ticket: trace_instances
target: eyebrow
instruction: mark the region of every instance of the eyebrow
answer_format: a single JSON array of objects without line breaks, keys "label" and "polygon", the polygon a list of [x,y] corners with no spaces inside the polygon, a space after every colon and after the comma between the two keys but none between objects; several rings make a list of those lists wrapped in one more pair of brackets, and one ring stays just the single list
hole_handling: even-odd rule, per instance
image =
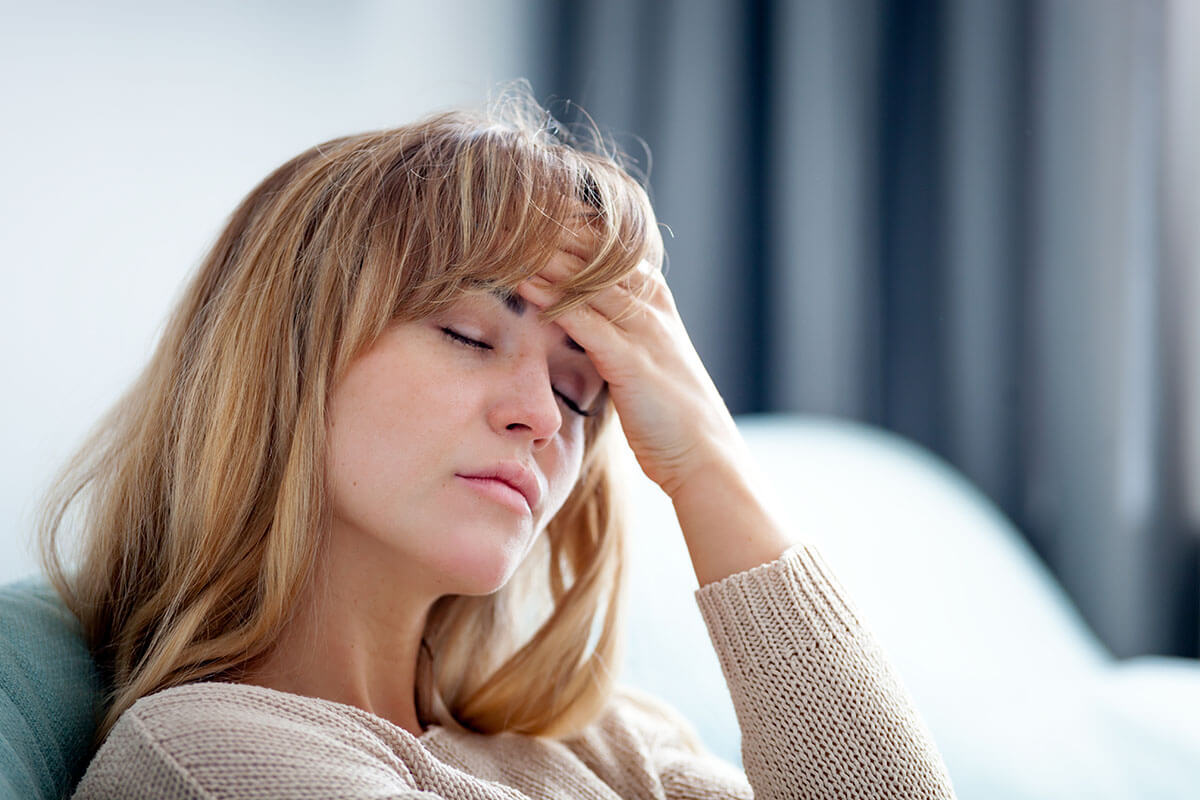
[{"label": "eyebrow", "polygon": [[[490,295],[501,302],[507,310],[517,316],[523,316],[528,305],[524,298],[512,291],[501,288],[494,288],[489,291]],[[564,335],[565,343],[569,349],[586,354],[586,350],[576,342],[568,335]]]}]

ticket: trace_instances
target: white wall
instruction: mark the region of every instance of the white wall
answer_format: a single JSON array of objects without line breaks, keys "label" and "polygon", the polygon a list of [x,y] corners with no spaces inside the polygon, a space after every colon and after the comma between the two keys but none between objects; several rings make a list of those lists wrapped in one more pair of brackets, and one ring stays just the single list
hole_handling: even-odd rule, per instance
[{"label": "white wall", "polygon": [[36,570],[29,544],[37,501],[55,470],[144,363],[182,283],[239,199],[274,167],[309,146],[334,136],[408,121],[429,111],[457,105],[479,105],[501,81],[529,74],[532,12],[524,0],[299,2],[138,3],[31,3],[0,0],[0,91],[5,103],[0,131],[0,244],[3,257],[0,309],[0,583]]}]

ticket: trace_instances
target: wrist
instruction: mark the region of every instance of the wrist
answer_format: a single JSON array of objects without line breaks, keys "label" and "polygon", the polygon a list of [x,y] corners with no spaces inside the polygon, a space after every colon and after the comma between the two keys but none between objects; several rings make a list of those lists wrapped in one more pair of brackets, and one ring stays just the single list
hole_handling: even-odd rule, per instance
[{"label": "wrist", "polygon": [[703,586],[731,575],[777,559],[792,544],[764,496],[763,483],[747,457],[728,452],[722,457],[697,463],[697,467],[670,494],[699,584]]},{"label": "wrist", "polygon": [[685,457],[681,458],[669,476],[658,482],[661,489],[675,502],[697,493],[700,485],[708,483],[719,483],[723,480],[744,480],[751,464],[750,453],[733,421],[729,418],[728,425],[713,426],[714,431],[703,437],[697,437]]}]

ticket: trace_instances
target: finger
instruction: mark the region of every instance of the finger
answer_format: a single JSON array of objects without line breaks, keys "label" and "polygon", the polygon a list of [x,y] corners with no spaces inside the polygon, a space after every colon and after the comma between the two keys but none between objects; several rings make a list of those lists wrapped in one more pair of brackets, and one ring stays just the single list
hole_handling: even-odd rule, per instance
[{"label": "finger", "polygon": [[[641,318],[653,312],[650,306],[642,299],[632,294],[629,289],[619,285],[615,285],[592,294],[585,303],[598,312],[611,323],[631,332],[636,331]],[[543,308],[550,306],[561,299],[562,293],[554,284],[535,275],[518,287],[517,291]],[[522,287],[526,287],[526,291],[522,291]]]},{"label": "finger", "polygon": [[[588,260],[573,252],[559,250],[539,269],[538,274],[552,282],[563,282],[571,279],[587,266]],[[660,271],[648,262],[643,260],[623,275],[618,282],[635,291]]]},{"label": "finger", "polygon": [[595,227],[591,222],[591,215],[584,215],[577,224],[568,224],[559,245],[561,250],[574,256],[585,263],[591,260],[599,244],[599,236]]},{"label": "finger", "polygon": [[567,281],[586,267],[588,260],[574,253],[562,250],[558,250],[537,273],[554,282]]},{"label": "finger", "polygon": [[642,262],[646,267],[646,271],[641,278],[641,282],[634,291],[640,294],[645,301],[655,308],[670,315],[678,315],[676,305],[671,291],[665,277],[660,269],[654,267],[646,262]]},{"label": "finger", "polygon": [[565,312],[554,320],[569,337],[583,348],[603,379],[613,385],[621,385],[629,374],[638,350],[630,336],[597,310],[588,305],[582,305]]},{"label": "finger", "polygon": [[[597,310],[585,304],[565,312],[554,320],[569,336],[585,350],[604,379],[611,382],[618,372],[617,365],[622,357],[627,356],[631,345],[624,332]],[[549,306],[560,297],[556,292],[533,286],[527,281],[516,288],[520,295],[541,308]]]},{"label": "finger", "polygon": [[660,311],[674,312],[674,302],[664,276],[659,268],[642,259],[637,266],[623,277],[619,284],[627,289],[631,295],[637,297]]},{"label": "finger", "polygon": [[[617,284],[629,290],[632,295],[644,297],[663,310],[672,306],[664,294],[668,294],[665,278],[658,267],[643,259],[618,280]],[[586,267],[586,262],[574,254],[559,251],[540,268],[537,274],[552,283],[567,282]]]},{"label": "finger", "polygon": [[[614,321],[619,321],[648,307],[669,316],[677,316],[678,312],[671,292],[660,270],[647,262],[643,261],[616,284],[597,293],[590,302]],[[540,279],[539,285],[554,290],[569,277],[566,267],[560,262],[551,268],[540,271],[534,277]]]},{"label": "finger", "polygon": [[623,276],[620,282],[629,287],[635,289],[645,283],[663,277],[661,271],[647,260],[641,259],[635,267]]},{"label": "finger", "polygon": [[556,303],[561,297],[561,292],[551,289],[548,281],[534,276],[517,285],[515,291],[521,296],[535,305],[542,310]]}]

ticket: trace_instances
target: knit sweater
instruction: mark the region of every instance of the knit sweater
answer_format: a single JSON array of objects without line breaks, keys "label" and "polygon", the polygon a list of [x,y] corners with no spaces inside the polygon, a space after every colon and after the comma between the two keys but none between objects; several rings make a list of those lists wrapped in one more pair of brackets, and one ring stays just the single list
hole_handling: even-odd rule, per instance
[{"label": "knit sweater", "polygon": [[847,595],[813,545],[796,545],[776,560],[699,588],[695,594],[730,690],[741,731],[744,773],[704,750],[688,723],[666,705],[628,687],[618,691],[604,713],[576,737],[562,741],[516,734],[480,735],[434,726],[419,736],[357,707],[248,685],[200,683],[171,688],[141,699],[121,716],[76,790],[76,800],[129,799],[370,798],[508,800],[531,798],[704,800],[727,798],[950,798],[955,794],[938,750],[901,683]]}]

